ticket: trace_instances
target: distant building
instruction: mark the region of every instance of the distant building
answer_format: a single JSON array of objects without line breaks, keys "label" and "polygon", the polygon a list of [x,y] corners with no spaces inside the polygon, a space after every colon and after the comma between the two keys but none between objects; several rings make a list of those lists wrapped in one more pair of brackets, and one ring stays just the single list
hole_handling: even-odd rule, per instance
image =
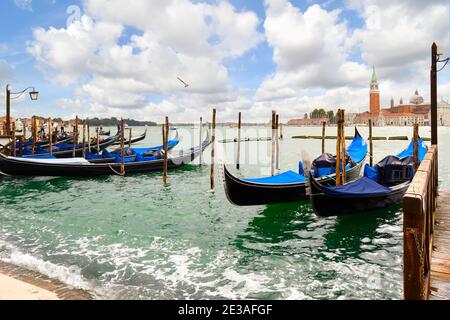
[{"label": "distant building", "polygon": [[318,126],[322,125],[323,122],[329,123],[329,119],[327,118],[313,118],[309,119],[294,119],[289,121],[288,124],[288,125],[293,126]]},{"label": "distant building", "polygon": [[[408,104],[404,104],[403,97],[396,106],[394,98],[391,98],[389,107],[380,109],[380,94],[378,81],[374,67],[370,86],[370,103],[369,112],[361,113],[354,115],[352,124],[367,124],[371,119],[374,126],[410,126],[416,123],[422,126],[426,126],[430,125],[431,119],[431,107],[430,103],[425,103],[424,99],[419,93],[417,89],[414,94],[410,99]],[[442,100],[438,105],[438,119],[439,125],[450,125],[450,104],[446,101]],[[346,122],[351,120],[346,118]]]}]

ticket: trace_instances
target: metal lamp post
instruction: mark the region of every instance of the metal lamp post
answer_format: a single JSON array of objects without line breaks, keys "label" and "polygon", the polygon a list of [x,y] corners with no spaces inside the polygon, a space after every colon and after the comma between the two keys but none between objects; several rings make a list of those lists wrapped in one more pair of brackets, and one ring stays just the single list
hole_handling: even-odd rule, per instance
[{"label": "metal lamp post", "polygon": [[[443,70],[448,63],[450,58],[443,59],[439,58],[444,54],[438,50],[439,49],[436,43],[433,43],[432,48],[431,74],[431,92],[430,96],[431,100],[431,139],[432,145],[437,145],[438,141],[438,132],[437,128],[438,124],[437,101],[437,73]],[[439,63],[444,63],[444,66],[438,70],[436,65]]]},{"label": "metal lamp post", "polygon": [[32,101],[36,101],[38,98],[39,92],[34,89],[36,88],[32,87],[29,87],[19,92],[11,92],[10,86],[9,83],[6,87],[6,122],[5,135],[10,136],[11,134],[11,116],[10,111],[11,101],[20,97],[26,92],[30,90],[29,94]]}]

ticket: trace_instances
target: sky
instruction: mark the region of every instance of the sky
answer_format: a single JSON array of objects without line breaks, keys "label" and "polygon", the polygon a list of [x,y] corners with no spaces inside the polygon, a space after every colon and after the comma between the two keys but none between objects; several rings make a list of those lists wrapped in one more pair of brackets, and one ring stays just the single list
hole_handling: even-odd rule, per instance
[{"label": "sky", "polygon": [[[363,112],[369,110],[369,85],[374,65],[379,79],[382,106],[388,106],[391,99],[408,101],[416,89],[429,101],[430,48],[433,41],[438,43],[445,57],[449,56],[449,0],[362,0],[246,0],[4,0],[0,4],[0,100],[4,102],[6,84],[10,84],[15,92],[33,85],[40,93],[38,101],[33,102],[25,95],[13,101],[12,114],[17,117],[44,116],[71,118],[77,115],[81,117],[122,117],[161,122],[166,115],[174,122],[191,122],[210,117],[212,107],[217,109],[219,121],[235,121],[241,111],[244,122],[269,122],[272,110],[277,110],[283,121],[300,117],[318,107],[333,110],[343,108],[348,112]],[[450,66],[439,73],[438,97],[450,100]],[[190,85],[185,86],[178,78]]]}]

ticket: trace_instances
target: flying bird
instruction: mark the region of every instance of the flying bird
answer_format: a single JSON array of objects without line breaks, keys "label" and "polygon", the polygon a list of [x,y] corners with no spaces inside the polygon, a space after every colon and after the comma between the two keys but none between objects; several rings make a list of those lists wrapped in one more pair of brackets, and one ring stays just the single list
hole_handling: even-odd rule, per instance
[{"label": "flying bird", "polygon": [[188,84],[181,79],[182,78],[177,77],[177,78],[180,82],[184,84],[185,88],[189,87],[189,84]]}]

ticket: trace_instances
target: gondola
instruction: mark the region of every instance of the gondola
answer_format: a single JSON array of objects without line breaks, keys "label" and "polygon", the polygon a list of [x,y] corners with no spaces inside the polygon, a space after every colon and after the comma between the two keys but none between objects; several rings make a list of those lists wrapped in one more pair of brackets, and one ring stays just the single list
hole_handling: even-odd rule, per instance
[{"label": "gondola", "polygon": [[[318,216],[323,217],[347,215],[365,212],[385,208],[394,204],[400,203],[414,176],[414,168],[413,151],[414,145],[412,141],[408,148],[396,156],[388,156],[373,167],[365,165],[364,176],[354,181],[341,186],[326,186],[312,176],[309,177],[310,190],[311,192],[310,196],[314,211]],[[422,139],[419,139],[419,162],[423,160],[427,151],[427,148]]]},{"label": "gondola", "polygon": [[[61,159],[28,159],[24,158],[10,157],[0,154],[0,174],[10,176],[54,176],[77,177],[85,177],[120,174],[121,160],[117,158],[115,162],[103,163],[97,163],[89,161],[83,158]],[[140,157],[131,161],[127,159],[124,164],[125,174],[144,173],[154,171],[162,171],[164,163],[162,151],[157,157]],[[211,143],[208,132],[207,136],[202,144],[202,149],[200,146],[185,150],[176,152],[171,151],[168,155],[168,169],[178,168],[191,162]]]},{"label": "gondola", "polygon": [[[30,147],[24,148],[24,158],[39,158],[47,157],[51,156],[57,158],[73,158],[75,152],[75,157],[81,157],[83,154],[83,143],[75,145],[75,151],[73,144],[67,144],[61,143],[57,145],[52,147],[53,152],[50,155],[48,148],[35,148],[35,156],[31,155],[32,151]],[[91,144],[90,152],[94,154],[98,154],[103,150],[107,148],[120,139],[120,135],[116,135],[100,141],[97,149],[97,144]],[[87,152],[89,148],[87,142],[85,145],[85,149]]]},{"label": "gondola", "polygon": [[[139,153],[143,153],[153,151],[158,151],[163,149],[164,148],[163,144],[158,146],[151,147],[145,148],[132,148],[129,150]],[[178,131],[176,130],[175,138],[168,140],[168,149],[170,150],[176,147],[179,143],[180,142],[179,135]],[[116,153],[120,152],[120,148],[117,149],[113,151],[112,152],[112,153]],[[127,142],[124,142],[125,145],[129,144],[129,142],[125,141]],[[116,143],[113,145],[117,145],[117,141]],[[133,144],[133,140],[132,138],[132,142]]]},{"label": "gondola", "polygon": [[[253,179],[248,179],[238,178],[232,175],[224,165],[225,192],[229,201],[238,206],[246,206],[293,202],[304,199],[308,199],[306,192],[307,180],[302,169],[297,173],[292,171],[288,171],[272,177]],[[355,127],[355,136],[347,151],[348,155],[353,159],[352,164],[346,167],[347,177],[349,181],[353,180],[358,178],[367,153],[367,144]],[[335,183],[335,173],[332,171],[333,163],[328,164],[329,172],[324,171],[325,167],[316,168],[317,177],[322,182],[330,185]],[[321,156],[321,158],[332,159],[332,155],[326,154]],[[318,163],[319,157],[314,163]]]},{"label": "gondola", "polygon": [[[164,149],[163,144],[158,146],[142,148],[130,148],[128,147],[124,148],[124,153],[128,159],[134,159],[137,155],[145,156],[153,154],[158,152]],[[121,150],[122,149],[118,148],[110,152],[106,149],[100,154],[94,154],[90,152],[86,152],[86,159],[91,160],[97,162],[109,162],[114,161],[115,157],[121,154]],[[177,130],[174,138],[168,141],[168,150],[172,150],[174,148],[178,145],[180,141],[178,132]]]},{"label": "gondola", "polygon": [[[145,140],[147,132],[147,126],[143,134],[131,138],[131,142],[132,144]],[[130,142],[129,140],[125,140],[124,144],[129,144]],[[120,143],[120,141],[113,144],[114,145],[119,145]],[[126,136],[125,138],[127,139]]]},{"label": "gondola", "polygon": [[99,135],[106,136],[110,136],[111,134],[111,130],[107,131],[101,131],[100,130]]}]

